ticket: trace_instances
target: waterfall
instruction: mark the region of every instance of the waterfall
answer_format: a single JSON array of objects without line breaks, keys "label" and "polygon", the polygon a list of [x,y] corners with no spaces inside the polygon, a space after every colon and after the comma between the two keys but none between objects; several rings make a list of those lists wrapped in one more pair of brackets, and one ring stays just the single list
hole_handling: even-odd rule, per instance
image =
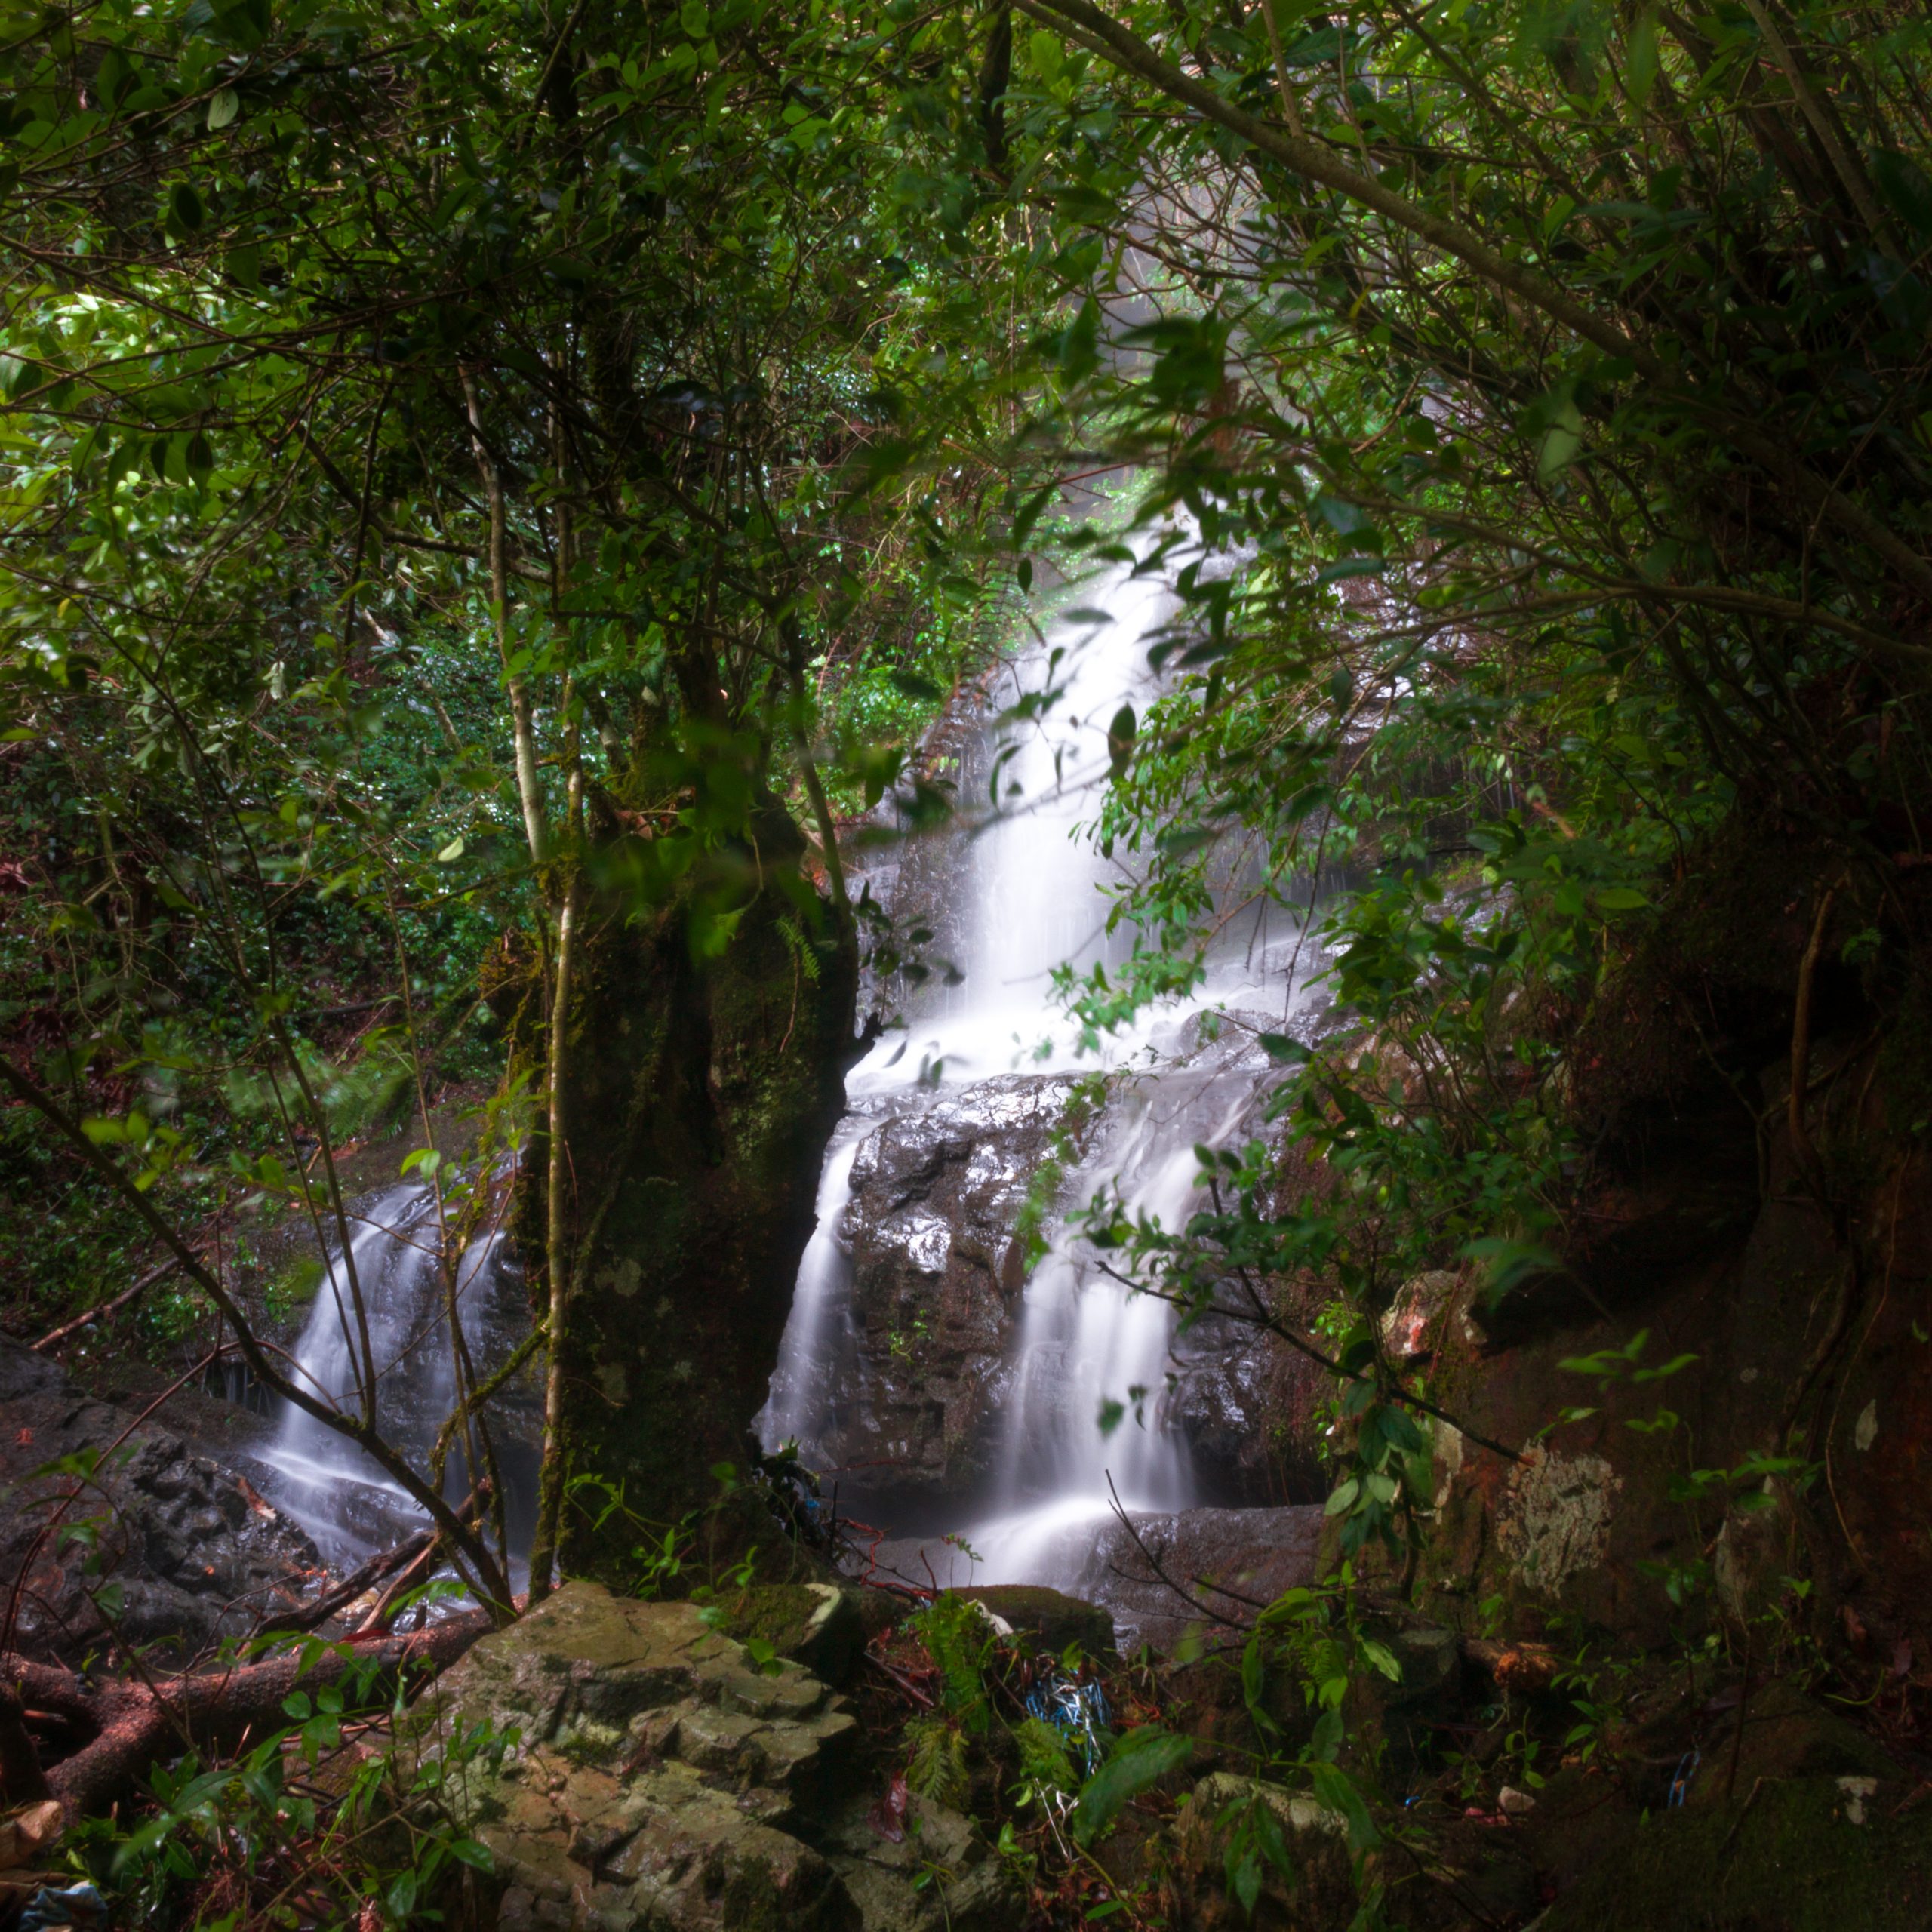
[{"label": "waterfall", "polygon": [[[423,1472],[439,1430],[454,1405],[457,1381],[441,1254],[442,1226],[432,1189],[408,1183],[357,1204],[349,1214],[348,1266],[338,1242],[328,1246],[320,1287],[292,1358],[291,1375],[306,1390],[352,1414],[364,1407],[363,1333],[374,1368],[375,1424],[386,1441]],[[420,1508],[371,1457],[315,1417],[291,1404],[285,1406],[275,1441],[261,1455],[278,1474],[276,1500],[307,1528],[331,1561],[349,1564],[423,1526]],[[479,1374],[500,1360],[527,1321],[498,1229],[474,1235],[456,1260],[454,1289],[463,1335]],[[508,1495],[513,1543],[527,1538],[535,1462],[515,1427],[515,1399],[497,1405],[511,1423],[494,1438]],[[459,1449],[445,1466],[445,1492],[459,1500],[470,1486],[466,1462]],[[358,1321],[350,1287],[352,1268],[363,1309]]]},{"label": "waterfall", "polygon": [[[1088,594],[1107,614],[1078,611],[1011,663],[1004,709],[1023,717],[986,731],[974,758],[998,808],[984,823],[950,832],[951,934],[964,980],[909,1002],[908,1037],[881,1043],[848,1081],[856,1105],[827,1154],[816,1232],[807,1253],[760,1432],[768,1447],[795,1436],[806,1451],[826,1426],[837,1349],[856,1346],[849,1311],[851,1263],[840,1240],[856,1149],[881,1110],[924,1105],[933,1091],[1014,1069],[1046,1071],[1081,1065],[1072,1029],[1052,1003],[1052,969],[1114,964],[1130,950],[1131,934],[1107,934],[1108,887],[1127,878],[1090,836],[1109,768],[1109,727],[1123,703],[1141,712],[1159,688],[1147,667],[1146,643],[1173,607],[1167,584],[1119,565]],[[1068,1581],[1091,1549],[1093,1524],[1109,1509],[1109,1479],[1128,1508],[1171,1512],[1202,1500],[1186,1440],[1161,1414],[1175,1317],[1169,1306],[1112,1279],[1063,1224],[1026,1287],[999,1426],[997,1485],[979,1524],[965,1531],[979,1580]],[[1254,1096],[1247,1084],[1234,1097],[1189,1072],[1152,1070],[1126,1080],[1064,1193],[1070,1206],[1115,1182],[1128,1208],[1178,1226],[1195,1206],[1196,1142],[1216,1143],[1235,1130]],[[1117,1066],[1174,1035],[1177,1019],[1257,986],[1244,961],[1184,1007],[1173,1003],[1109,1045],[1100,1063]],[[1026,700],[1052,691],[1042,722],[1024,716]],[[1101,1429],[1103,1404],[1125,1407],[1111,1431]]]},{"label": "waterfall", "polygon": [[826,1392],[832,1382],[835,1355],[843,1339],[843,1315],[851,1284],[851,1262],[841,1240],[841,1225],[850,1198],[851,1174],[867,1121],[848,1118],[828,1148],[817,1201],[817,1225],[801,1258],[779,1364],[772,1377],[770,1398],[755,1426],[768,1451],[795,1439],[809,1466],[814,1459],[815,1434],[826,1420]]}]

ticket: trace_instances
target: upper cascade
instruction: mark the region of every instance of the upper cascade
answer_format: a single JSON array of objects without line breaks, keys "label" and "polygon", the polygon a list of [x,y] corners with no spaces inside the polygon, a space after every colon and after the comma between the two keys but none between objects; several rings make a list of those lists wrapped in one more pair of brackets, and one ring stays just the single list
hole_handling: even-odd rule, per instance
[{"label": "upper cascade", "polygon": [[[1131,953],[1132,928],[1110,923],[1113,894],[1131,875],[1097,836],[1121,707],[1143,715],[1161,689],[1148,650],[1174,608],[1168,577],[1123,561],[1081,589],[1081,604],[1005,665],[960,761],[960,815],[898,871],[892,909],[906,923],[924,922],[955,969],[909,989],[903,1031],[890,1031],[848,1080],[852,1109],[827,1152],[817,1214],[759,1435],[768,1451],[789,1440],[875,1512],[929,1525],[937,1491],[963,1516],[974,1581],[1062,1583],[1078,1574],[1116,1497],[1130,1510],[1181,1512],[1211,1500],[1188,1425],[1173,1308],[1118,1278],[1081,1241],[1075,1216],[1097,1192],[1116,1191],[1127,1211],[1178,1226],[1198,1204],[1196,1145],[1220,1145],[1254,1129],[1266,1057],[1252,1048],[1260,1001],[1279,998],[1300,925],[1269,933],[1260,912],[1232,920],[1195,992],[1148,1009],[1088,1054],[1056,997],[1055,969],[1113,968]],[[1014,1226],[1030,1193],[1047,1189],[1046,1257],[1029,1272]],[[1075,1079],[1100,1069],[1118,1075],[1097,1112]],[[1217,1051],[1220,1014],[1241,1014]]]}]

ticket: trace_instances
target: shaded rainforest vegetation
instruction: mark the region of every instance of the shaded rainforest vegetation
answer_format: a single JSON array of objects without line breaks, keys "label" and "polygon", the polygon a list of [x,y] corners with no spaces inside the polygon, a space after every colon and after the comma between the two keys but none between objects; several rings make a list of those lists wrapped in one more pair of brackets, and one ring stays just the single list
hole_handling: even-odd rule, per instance
[{"label": "shaded rainforest vegetation", "polygon": [[[561,1585],[682,1601],[746,1642],[751,1668],[807,1654],[753,1599],[835,1574],[801,1477],[743,1442],[770,1370],[868,1004],[945,966],[863,882],[869,857],[998,811],[931,734],[1097,565],[1170,577],[1171,620],[1149,641],[1158,697],[1113,718],[1092,771],[1091,835],[1122,863],[1111,918],[1136,936],[1131,960],[1057,978],[1095,1045],[1198,983],[1240,902],[1318,907],[1335,1024],[1260,1035],[1278,1069],[1269,1130],[1244,1148],[1203,1151],[1208,1204],[1184,1227],[1096,1198],[1078,1222],[1111,1266],[1180,1315],[1259,1327],[1325,1377],[1322,1571],[1273,1603],[1201,1600],[1188,1655],[1106,1666],[1109,1718],[1092,1754],[1025,1703],[1035,1666],[942,1593],[906,1622],[867,1600],[858,1764],[883,1841],[914,1798],[966,1816],[1011,1887],[987,1924],[1920,1924],[1931,1878],[1895,1809],[1920,1789],[1932,1568],[1924,1140],[1932,1116],[1927,685],[1932,672],[1932,35],[1921,9],[1846,0],[997,0],[17,6],[0,15],[0,1316],[80,1382],[143,1406],[234,1364],[374,1457],[463,1601],[420,1647],[439,1663]],[[49,1511],[14,1561],[5,1650],[35,1564],[66,1549],[94,1604],[81,1654],[10,1654],[0,1776],[26,1866],[160,1923],[498,1923],[492,1841],[464,1810],[513,1742],[487,1724],[337,1767],[356,1723],[403,1740],[409,1659],[385,1593],[361,1660],[319,1639],[303,1690],[281,1651],[212,1685],[116,1635],[110,1436],[40,1477]],[[409,1177],[427,1188],[450,1306],[479,1230],[505,1229],[530,1291],[528,1339],[494,1366],[472,1358],[459,1321],[450,1410],[426,1466],[392,1444],[350,1236],[358,1193]],[[289,1308],[314,1293],[290,1254],[349,1256],[334,1281],[356,1389],[339,1405],[292,1367]],[[659,1922],[895,1924],[857,1893],[724,1887]],[[519,1374],[542,1415],[534,1542],[518,1548],[493,1474],[497,1398]],[[250,1642],[340,1623],[340,1580],[263,1611]],[[1817,1853],[1810,1888],[1724,1890],[1711,1875]],[[920,1909],[943,1900],[966,1851],[931,1860]],[[1014,721],[1071,727],[1050,681]]]}]

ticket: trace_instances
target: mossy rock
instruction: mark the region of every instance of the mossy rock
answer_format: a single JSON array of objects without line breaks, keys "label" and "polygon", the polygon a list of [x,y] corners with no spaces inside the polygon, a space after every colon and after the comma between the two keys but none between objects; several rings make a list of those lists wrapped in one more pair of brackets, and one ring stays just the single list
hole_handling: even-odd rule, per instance
[{"label": "mossy rock", "polygon": [[989,1585],[962,1589],[956,1593],[1003,1619],[1018,1634],[1029,1636],[1041,1648],[1057,1655],[1076,1642],[1089,1654],[1102,1654],[1115,1650],[1116,1638],[1112,1614],[1103,1608],[1044,1586]]},{"label": "mossy rock", "polygon": [[1725,1802],[1654,1814],[1623,1845],[1593,1868],[1537,1923],[1541,1932],[1918,1932],[1932,1921],[1932,1835],[1917,1810],[1900,1810],[1909,1787],[1860,1777],[1806,1777],[1756,1784]]},{"label": "mossy rock", "polygon": [[826,1583],[804,1583],[755,1585],[731,1601],[721,1627],[724,1634],[742,1643],[760,1641],[770,1643],[778,1656],[798,1661],[826,1683],[841,1684],[850,1675],[863,1650],[867,1633],[855,1592]]},{"label": "mossy rock", "polygon": [[1694,1807],[1713,1801],[1721,1791],[1740,1797],[1760,1780],[1861,1776],[1883,1781],[1900,1777],[1899,1768],[1870,1735],[1787,1681],[1779,1681],[1756,1688],[1746,1703],[1743,1740],[1737,1746],[1735,1777],[1730,1775],[1734,1725],[1706,1749],[1701,1775],[1692,1780],[1688,1801]]},{"label": "mossy rock", "polygon": [[[1186,1924],[1195,1932],[1334,1932],[1356,1919],[1360,1902],[1352,1876],[1345,1823],[1308,1796],[1237,1774],[1219,1771],[1201,1780],[1148,1848],[1150,1865],[1164,1871],[1175,1894],[1186,1900]],[[1228,1881],[1229,1820],[1259,1803],[1271,1811],[1295,1869],[1292,1881],[1269,1866],[1263,1868],[1259,1896],[1246,1906],[1231,1892]]]},{"label": "mossy rock", "polygon": [[856,1593],[861,1621],[867,1642],[894,1629],[918,1607],[917,1602],[897,1592],[870,1587],[860,1587]]}]

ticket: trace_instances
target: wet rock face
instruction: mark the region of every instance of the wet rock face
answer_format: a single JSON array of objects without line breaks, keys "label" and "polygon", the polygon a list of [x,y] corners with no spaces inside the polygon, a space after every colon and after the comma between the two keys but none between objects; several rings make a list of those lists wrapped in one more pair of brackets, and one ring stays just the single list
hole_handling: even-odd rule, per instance
[{"label": "wet rock face", "polygon": [[1323,1515],[1318,1505],[1268,1509],[1200,1508],[1166,1513],[1132,1512],[1131,1531],[1109,1517],[1100,1526],[1090,1550],[1069,1585],[1077,1594],[1106,1605],[1115,1617],[1124,1649],[1140,1641],[1170,1652],[1191,1628],[1215,1626],[1187,1601],[1242,1620],[1252,1614],[1251,1605],[1271,1602],[1291,1589],[1313,1583],[1319,1572],[1318,1551]]},{"label": "wet rock face", "polygon": [[[1093,1180],[1076,1163],[1110,1145],[1122,1125],[1118,1094],[1094,1109],[1078,1097],[1078,1078],[1065,1074],[1009,1074],[898,1106],[866,1134],[855,1157],[840,1238],[852,1263],[851,1323],[810,1449],[820,1463],[900,1495],[958,1497],[986,1480],[1001,1409],[1009,1393],[1026,1285],[1026,1258],[1014,1227],[1044,1168],[1059,1154],[1066,1170],[1045,1205],[1055,1211]],[[1313,1414],[1327,1379],[1302,1356],[1268,1334],[1214,1316],[1177,1337],[1157,1414],[1183,1438],[1205,1500],[1230,1505],[1278,1504],[1323,1495]],[[1152,1146],[1158,1155],[1203,1126],[1226,1139],[1250,1131],[1272,1064],[1253,1044],[1254,1026],[1210,1032],[1195,1018],[1164,1043],[1182,1069],[1167,1076],[1172,1131]],[[1051,1236],[1058,1247],[1078,1247],[1078,1238],[1059,1229]]]},{"label": "wet rock face", "polygon": [[[1125,1524],[1107,1512],[1071,1521],[1035,1552],[1034,1568],[1052,1577],[1055,1588],[1039,1595],[1066,1593],[1097,1623],[1111,1618],[1118,1649],[1127,1654],[1143,1642],[1170,1652],[1192,1627],[1214,1625],[1202,1607],[1242,1620],[1289,1589],[1317,1580],[1324,1512],[1320,1505],[1237,1509],[1208,1506],[1167,1512],[1128,1511]],[[871,1551],[879,1572],[907,1582],[933,1582],[982,1600],[1018,1628],[1023,1620],[1001,1603],[1002,1586],[982,1586],[975,1582],[976,1559],[957,1542],[906,1537],[882,1541]]]},{"label": "wet rock face", "polygon": [[[945,1924],[978,1932],[1017,1922],[1018,1905],[1001,1866],[966,1819],[927,1806],[918,1843],[894,1842],[866,1823],[872,1803],[854,1754],[857,1724],[845,1702],[796,1663],[761,1672],[742,1646],[707,1626],[690,1603],[641,1603],[577,1581],[513,1626],[483,1639],[438,1684],[413,1743],[426,1758],[481,1722],[508,1748],[469,1760],[457,1781],[472,1831],[492,1852],[502,1889],[495,1918],[500,1932],[648,1925],[659,1932],[921,1932]],[[945,1848],[946,1883],[915,1887],[935,1844]]]},{"label": "wet rock face", "polygon": [[854,1316],[860,1331],[853,1386],[832,1391],[833,1428],[823,1447],[830,1460],[841,1466],[878,1465],[894,1487],[955,1494],[983,1475],[986,1429],[1026,1286],[1023,1255],[1013,1231],[1033,1181],[1063,1124],[1075,1081],[1069,1076],[1014,1075],[995,1078],[888,1117],[864,1140],[854,1161],[844,1233],[854,1265]]},{"label": "wet rock face", "polygon": [[1333,1391],[1327,1374],[1273,1334],[1212,1315],[1175,1338],[1172,1352],[1172,1378],[1163,1400],[1162,1416],[1187,1438],[1193,1465],[1211,1500],[1219,1503],[1247,1506],[1300,1503],[1325,1498],[1328,1485],[1320,1461],[1317,1407]]},{"label": "wet rock face", "polygon": [[[244,1476],[159,1427],[134,1427],[130,1414],[80,1394],[58,1364],[5,1341],[0,1344],[0,1598],[9,1595],[23,1571],[13,1647],[29,1654],[72,1660],[106,1641],[163,1646],[179,1658],[192,1657],[223,1637],[248,1635],[270,1608],[296,1601],[301,1582],[321,1561],[307,1534],[266,1502]],[[93,1451],[101,1458],[92,1484],[68,1475],[36,1478],[33,1472],[52,1462]],[[85,1529],[86,1540],[66,1540],[63,1531]]]}]

